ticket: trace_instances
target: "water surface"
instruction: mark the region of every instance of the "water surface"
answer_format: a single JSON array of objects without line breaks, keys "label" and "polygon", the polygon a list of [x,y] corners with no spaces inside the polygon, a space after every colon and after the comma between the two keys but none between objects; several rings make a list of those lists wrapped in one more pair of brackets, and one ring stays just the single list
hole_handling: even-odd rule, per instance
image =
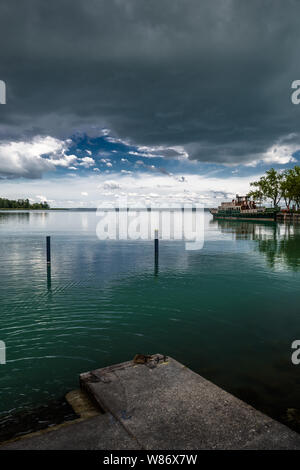
[{"label": "water surface", "polygon": [[[300,408],[300,368],[291,364],[291,342],[300,337],[300,227],[262,223],[226,221],[213,221],[209,213],[205,214],[205,243],[202,250],[186,251],[184,241],[160,241],[159,273],[154,270],[152,241],[100,241],[96,236],[97,215],[93,212],[0,212],[0,339],[7,343],[7,365],[0,365],[0,415],[10,413],[57,398],[78,386],[78,373],[131,359],[137,353],[163,353],[172,356],[214,382],[274,416],[281,416],[289,408]],[[51,284],[45,261],[45,235],[51,235],[52,249]]]}]

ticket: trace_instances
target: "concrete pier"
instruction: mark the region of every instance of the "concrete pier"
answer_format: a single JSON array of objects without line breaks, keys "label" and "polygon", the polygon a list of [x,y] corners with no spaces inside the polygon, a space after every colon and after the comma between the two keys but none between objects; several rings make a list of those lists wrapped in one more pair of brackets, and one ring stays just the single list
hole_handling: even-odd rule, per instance
[{"label": "concrete pier", "polygon": [[89,372],[80,375],[80,384],[83,390],[102,413],[62,426],[58,429],[46,432],[1,446],[0,449],[101,449],[109,450],[120,449],[172,450],[219,449],[300,449],[300,435],[253,408],[205,379],[170,357],[158,354],[151,356],[136,355],[135,360]]}]

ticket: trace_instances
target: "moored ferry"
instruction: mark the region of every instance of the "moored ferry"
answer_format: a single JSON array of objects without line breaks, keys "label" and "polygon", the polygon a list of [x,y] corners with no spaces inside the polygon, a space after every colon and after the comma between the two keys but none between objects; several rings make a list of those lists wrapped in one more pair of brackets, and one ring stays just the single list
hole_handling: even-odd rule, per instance
[{"label": "moored ferry", "polygon": [[218,208],[209,209],[214,218],[225,219],[231,219],[254,220],[258,220],[275,221],[277,213],[281,210],[279,207],[272,208],[268,208],[263,206],[258,205],[255,201],[251,200],[249,196],[238,196],[230,202],[222,202]]}]

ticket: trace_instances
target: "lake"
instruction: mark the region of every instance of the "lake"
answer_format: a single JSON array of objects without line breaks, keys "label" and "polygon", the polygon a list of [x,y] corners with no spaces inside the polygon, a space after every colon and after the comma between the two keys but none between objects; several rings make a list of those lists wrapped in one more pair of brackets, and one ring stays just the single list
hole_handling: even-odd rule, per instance
[{"label": "lake", "polygon": [[[300,409],[300,367],[291,363],[291,343],[300,337],[300,227],[258,222],[216,221],[205,211],[205,241],[202,249],[187,251],[183,240],[160,240],[159,269],[154,268],[153,241],[99,240],[96,235],[96,227],[99,220],[95,212],[65,211],[43,212],[0,212],[0,339],[6,343],[7,364],[0,366],[0,415],[20,411],[62,396],[68,391],[78,387],[78,373],[129,360],[137,353],[162,353],[173,357],[223,388],[275,417],[282,418],[290,408]],[[45,235],[51,235],[51,280],[47,273],[45,247]]]}]

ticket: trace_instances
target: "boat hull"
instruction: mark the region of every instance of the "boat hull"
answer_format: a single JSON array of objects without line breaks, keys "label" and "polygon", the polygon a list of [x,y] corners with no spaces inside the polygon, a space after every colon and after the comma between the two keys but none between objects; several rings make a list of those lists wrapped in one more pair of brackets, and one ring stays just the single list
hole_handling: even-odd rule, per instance
[{"label": "boat hull", "polygon": [[279,211],[270,211],[259,213],[236,213],[221,211],[214,212],[210,211],[214,218],[217,219],[239,220],[246,221],[269,221],[273,222],[276,221],[276,215]]},{"label": "boat hull", "polygon": [[273,222],[276,221],[276,216],[274,217],[256,217],[230,216],[220,216],[213,214],[213,217],[216,219],[223,219],[232,220],[251,221],[269,221]]}]

